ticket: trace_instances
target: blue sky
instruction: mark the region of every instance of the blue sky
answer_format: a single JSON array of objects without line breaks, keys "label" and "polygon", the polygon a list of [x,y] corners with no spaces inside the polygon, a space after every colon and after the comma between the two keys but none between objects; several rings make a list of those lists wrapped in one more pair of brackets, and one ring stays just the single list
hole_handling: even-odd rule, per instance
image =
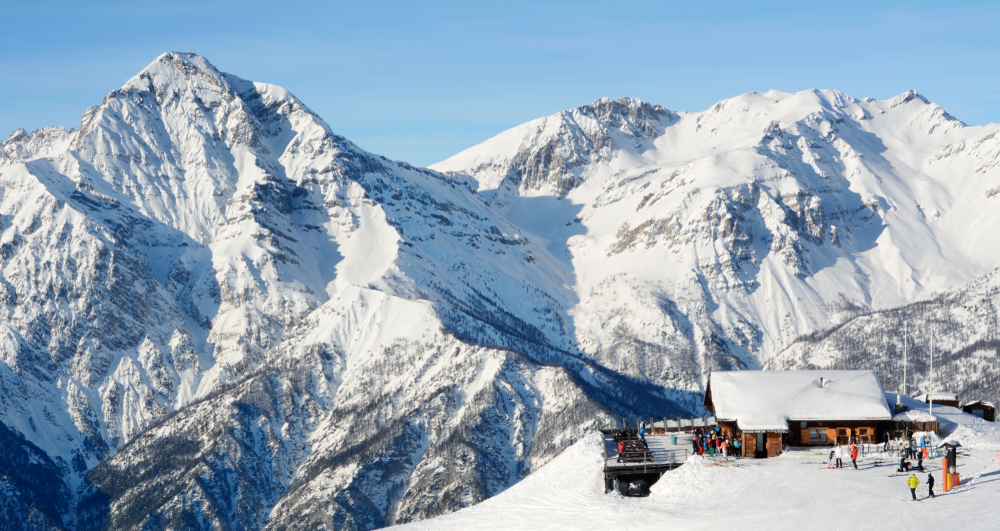
[{"label": "blue sky", "polygon": [[0,136],[22,127],[29,130],[48,125],[78,126],[83,109],[98,102],[164,51],[185,51],[203,54],[222,71],[288,88],[329,123],[333,130],[372,152],[420,165],[430,165],[517,124],[606,97],[634,96],[679,111],[702,111],[717,101],[750,91],[834,88],[857,97],[887,98],[914,88],[969,125],[1000,121],[1000,7],[991,2],[496,2],[218,2],[184,3],[131,1],[127,2],[2,2],[0,10]]}]

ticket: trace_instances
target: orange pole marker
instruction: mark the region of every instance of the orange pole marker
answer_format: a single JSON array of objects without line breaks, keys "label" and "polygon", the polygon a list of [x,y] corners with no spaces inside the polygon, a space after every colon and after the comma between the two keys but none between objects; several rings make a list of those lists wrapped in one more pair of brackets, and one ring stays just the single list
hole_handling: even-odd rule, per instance
[{"label": "orange pole marker", "polygon": [[944,457],[942,465],[942,476],[943,474],[942,480],[944,492],[948,492],[949,488],[949,478],[948,461],[947,457]]}]

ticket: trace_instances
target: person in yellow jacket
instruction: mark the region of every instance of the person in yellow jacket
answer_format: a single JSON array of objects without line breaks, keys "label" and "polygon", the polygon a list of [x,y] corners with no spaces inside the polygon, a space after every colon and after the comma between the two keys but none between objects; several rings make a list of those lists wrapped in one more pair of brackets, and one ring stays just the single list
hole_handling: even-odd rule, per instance
[{"label": "person in yellow jacket", "polygon": [[912,501],[917,501],[915,492],[917,487],[920,483],[917,477],[913,474],[907,479],[907,483],[911,491]]}]

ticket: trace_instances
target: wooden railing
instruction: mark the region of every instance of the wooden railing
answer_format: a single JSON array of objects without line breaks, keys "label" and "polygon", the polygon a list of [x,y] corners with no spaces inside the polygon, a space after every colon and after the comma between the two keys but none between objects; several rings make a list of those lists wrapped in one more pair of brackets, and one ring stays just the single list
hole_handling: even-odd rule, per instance
[{"label": "wooden railing", "polygon": [[651,464],[658,468],[663,465],[678,466],[685,463],[691,451],[684,449],[657,449],[627,450],[621,453],[616,453],[612,456],[608,455],[605,448],[605,472],[609,467],[614,468],[620,465],[633,465],[629,468],[635,468],[635,465],[642,465],[644,473]]}]

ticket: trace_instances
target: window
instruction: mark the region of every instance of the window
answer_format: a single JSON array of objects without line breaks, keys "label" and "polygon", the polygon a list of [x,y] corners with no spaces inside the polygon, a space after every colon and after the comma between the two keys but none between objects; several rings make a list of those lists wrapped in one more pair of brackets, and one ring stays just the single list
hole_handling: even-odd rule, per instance
[{"label": "window", "polygon": [[984,410],[978,409],[976,410],[972,410],[971,413],[972,415],[977,417],[980,418],[984,418]]},{"label": "window", "polygon": [[837,430],[838,434],[838,436],[847,436],[848,434],[848,430],[844,428],[841,428]]},{"label": "window", "polygon": [[869,435],[869,429],[867,428],[859,428],[859,435],[860,435],[864,436]]},{"label": "window", "polygon": [[810,443],[827,443],[826,429],[822,428],[818,429],[810,429],[809,440],[810,438]]}]

